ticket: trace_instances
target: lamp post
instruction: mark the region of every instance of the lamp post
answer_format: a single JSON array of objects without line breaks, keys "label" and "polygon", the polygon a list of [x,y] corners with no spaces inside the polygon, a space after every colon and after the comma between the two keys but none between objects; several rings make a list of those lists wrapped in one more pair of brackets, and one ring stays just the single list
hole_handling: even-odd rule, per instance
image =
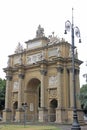
[{"label": "lamp post", "polygon": [[24,127],[26,123],[26,108],[28,107],[27,103],[22,103],[22,107],[24,111]]},{"label": "lamp post", "polygon": [[71,130],[81,130],[78,120],[77,110],[76,101],[76,91],[75,76],[75,64],[74,49],[75,49],[74,42],[74,36],[76,35],[79,39],[79,43],[81,43],[80,31],[78,27],[76,27],[78,26],[74,27],[73,16],[73,7],[72,9],[72,24],[68,19],[65,23],[65,34],[67,34],[67,32],[71,30],[71,38],[72,46],[71,44],[72,50],[72,71],[73,75],[72,79],[73,83],[73,121]]}]

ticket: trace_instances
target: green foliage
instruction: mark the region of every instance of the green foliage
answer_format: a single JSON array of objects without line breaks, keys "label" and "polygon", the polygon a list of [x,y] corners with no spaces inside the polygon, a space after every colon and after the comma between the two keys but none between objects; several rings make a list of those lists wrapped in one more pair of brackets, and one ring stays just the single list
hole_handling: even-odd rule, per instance
[{"label": "green foliage", "polygon": [[86,84],[82,86],[80,90],[79,99],[81,103],[82,109],[87,109],[87,84]]},{"label": "green foliage", "polygon": [[4,107],[5,101],[5,92],[6,84],[6,80],[5,79],[1,79],[0,77],[0,109],[1,111]]}]

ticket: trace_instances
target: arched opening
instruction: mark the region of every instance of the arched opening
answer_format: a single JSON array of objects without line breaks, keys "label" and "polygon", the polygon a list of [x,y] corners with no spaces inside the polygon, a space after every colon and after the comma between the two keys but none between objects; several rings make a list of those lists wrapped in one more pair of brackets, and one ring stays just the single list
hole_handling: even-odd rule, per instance
[{"label": "arched opening", "polygon": [[13,108],[16,109],[18,108],[18,102],[17,101],[13,104]]},{"label": "arched opening", "polygon": [[56,121],[56,109],[58,105],[58,103],[56,99],[54,99],[50,101],[50,121],[52,122]]},{"label": "arched opening", "polygon": [[38,89],[39,93],[38,94],[38,100],[39,98],[38,102],[39,109],[41,106],[41,84],[39,84]]},{"label": "arched opening", "polygon": [[15,120],[16,112],[17,107],[18,109],[18,101],[15,101],[13,104],[13,120]]},{"label": "arched opening", "polygon": [[[30,80],[27,86],[27,94],[26,92],[27,97],[27,101],[26,101],[29,107],[27,108],[29,108],[28,111],[27,110],[29,116],[28,117],[29,120],[31,120],[35,119],[33,120],[37,119],[38,115],[38,108],[41,107],[41,84],[40,80],[36,79],[38,78],[34,78]],[[29,117],[30,116],[32,117]]]}]

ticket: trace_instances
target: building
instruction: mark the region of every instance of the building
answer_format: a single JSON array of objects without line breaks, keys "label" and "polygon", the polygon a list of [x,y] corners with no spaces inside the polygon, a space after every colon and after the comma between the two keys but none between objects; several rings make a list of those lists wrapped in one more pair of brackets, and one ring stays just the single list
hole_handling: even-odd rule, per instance
[{"label": "building", "polygon": [[[26,44],[26,49],[23,49],[23,48],[20,43],[18,45],[16,49],[14,54],[9,56],[8,65],[4,70],[6,74],[7,81],[6,88],[5,109],[3,112],[3,120],[6,121],[11,121],[11,120],[19,122],[23,121],[24,117],[23,115],[24,111],[23,107],[23,103],[27,104],[26,112],[27,114],[26,120],[31,121],[37,121],[44,122],[44,121],[60,123],[71,123],[73,119],[73,91],[72,70],[72,57],[71,44],[70,44],[63,39],[57,38],[53,32],[53,36],[45,37],[44,30],[39,24],[37,31],[36,32],[36,37],[33,39],[25,42]],[[75,71],[76,89],[76,93],[78,94],[80,90],[79,79],[80,64],[83,62],[78,59],[78,54],[76,48],[75,49]],[[78,98],[76,99],[77,104],[78,114],[79,121],[81,121],[83,116],[82,115],[80,104]]]}]

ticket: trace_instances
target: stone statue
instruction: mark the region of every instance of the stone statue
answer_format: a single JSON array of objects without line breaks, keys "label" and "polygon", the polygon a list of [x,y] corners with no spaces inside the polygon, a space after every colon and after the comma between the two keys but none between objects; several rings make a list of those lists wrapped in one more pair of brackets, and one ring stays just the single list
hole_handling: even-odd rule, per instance
[{"label": "stone statue", "polygon": [[78,59],[78,55],[77,48],[75,48],[74,51],[74,55],[76,59]]},{"label": "stone statue", "polygon": [[10,67],[10,57],[7,62],[7,67]]},{"label": "stone statue", "polygon": [[19,42],[16,48],[15,53],[19,53],[23,51],[23,46],[19,43],[21,42]]},{"label": "stone statue", "polygon": [[69,53],[69,57],[72,57],[72,48],[70,47]]},{"label": "stone statue", "polygon": [[61,56],[61,52],[59,46],[57,49],[57,56],[60,57]]},{"label": "stone statue", "polygon": [[37,38],[45,36],[44,35],[44,28],[41,28],[41,24],[40,26],[39,24],[38,29],[36,32],[36,36]]},{"label": "stone statue", "polygon": [[[78,53],[76,47],[74,50],[74,56],[77,60],[78,58]],[[72,57],[72,48],[70,47],[69,53],[69,57]]]}]

